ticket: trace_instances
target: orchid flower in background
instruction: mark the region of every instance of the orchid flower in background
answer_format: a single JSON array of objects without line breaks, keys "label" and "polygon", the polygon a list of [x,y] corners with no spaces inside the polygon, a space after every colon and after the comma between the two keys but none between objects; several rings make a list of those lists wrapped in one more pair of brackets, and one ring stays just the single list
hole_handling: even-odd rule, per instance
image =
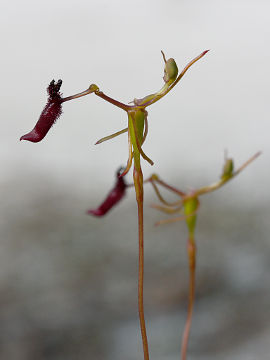
[{"label": "orchid flower in background", "polygon": [[162,54],[165,64],[163,81],[164,79],[164,84],[160,90],[143,98],[133,100],[133,105],[128,105],[120,102],[104,94],[97,85],[93,84],[86,90],[78,94],[64,98],[59,92],[62,81],[59,80],[56,85],[53,80],[48,89],[49,100],[33,130],[20,138],[27,141],[38,142],[44,138],[51,127],[59,117],[62,111],[62,104],[67,101],[75,99],[92,93],[126,112],[128,116],[128,127],[104,138],[99,140],[96,145],[126,132],[128,133],[128,148],[129,154],[126,167],[120,176],[126,175],[134,162],[133,178],[136,196],[138,211],[139,264],[138,285],[138,304],[140,324],[144,356],[144,360],[149,360],[148,343],[144,315],[143,294],[144,272],[144,246],[143,213],[143,176],[141,168],[141,157],[153,166],[153,161],[144,153],[142,146],[146,139],[148,132],[148,124],[146,108],[158,101],[174,88],[191,66],[205,55],[208,51],[207,49],[187,64],[179,75],[177,66],[175,60],[171,58],[167,60],[163,52]]},{"label": "orchid flower in background", "polygon": [[[187,250],[189,262],[189,271],[190,275],[189,286],[189,296],[187,318],[182,339],[181,356],[181,360],[186,360],[187,350],[191,325],[195,292],[195,279],[196,257],[196,245],[194,236],[197,216],[200,204],[199,197],[219,189],[220,188],[237,175],[259,156],[262,153],[258,152],[235,171],[234,170],[234,164],[232,159],[226,159],[225,162],[220,179],[216,182],[208,186],[193,190],[188,192],[184,192],[164,182],[155,174],[145,181],[145,183],[151,183],[158,198],[163,205],[152,205],[152,207],[167,214],[180,214],[180,216],[159,221],[156,225],[172,223],[185,220],[188,230]],[[174,202],[168,202],[164,199],[159,190],[157,184],[167,189],[177,195],[181,199]]]}]

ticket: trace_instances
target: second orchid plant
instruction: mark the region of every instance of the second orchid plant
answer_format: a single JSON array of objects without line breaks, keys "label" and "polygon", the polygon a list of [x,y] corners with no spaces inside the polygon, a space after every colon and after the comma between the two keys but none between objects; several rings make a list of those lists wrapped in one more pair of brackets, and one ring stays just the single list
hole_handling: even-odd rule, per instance
[{"label": "second orchid plant", "polygon": [[[115,204],[123,198],[127,186],[124,180],[124,176],[128,173],[131,168],[133,162],[133,184],[135,189],[138,212],[139,265],[138,278],[138,305],[142,342],[143,346],[144,360],[149,360],[149,355],[147,335],[144,314],[143,296],[144,284],[144,218],[143,214],[144,202],[144,180],[141,165],[141,157],[153,166],[153,161],[145,154],[142,148],[148,134],[148,113],[146,109],[169,93],[180,80],[191,66],[205,55],[208,51],[208,49],[196,57],[186,65],[180,74],[178,74],[178,68],[174,59],[171,58],[167,60],[163,52],[162,53],[165,65],[164,70],[164,84],[160,90],[141,99],[134,99],[132,105],[123,103],[116,100],[103,93],[96,84],[91,84],[87,90],[71,96],[63,97],[60,91],[62,80],[56,81],[52,80],[47,89],[48,95],[48,101],[32,131],[21,137],[21,140],[26,140],[32,142],[39,142],[45,137],[52,126],[61,115],[63,103],[92,93],[115,106],[123,110],[127,113],[128,121],[126,128],[99,140],[96,144],[104,142],[124,133],[128,133],[128,160],[125,169],[120,169],[117,173],[117,178],[116,185],[102,204],[96,210],[89,210],[89,213],[96,216],[101,216],[108,212]],[[189,229],[193,228],[194,218],[199,204],[198,197],[201,193],[187,197],[187,195],[178,191],[178,194],[184,198],[176,205],[176,209],[183,206]],[[171,211],[172,204],[167,204],[161,196],[156,186],[156,182],[162,183],[158,178],[153,177],[147,181],[152,183],[159,197],[164,204],[166,211]],[[189,329],[185,332],[186,340],[183,340],[182,353],[182,359],[185,359],[186,355]],[[232,172],[227,180],[232,177]]]}]

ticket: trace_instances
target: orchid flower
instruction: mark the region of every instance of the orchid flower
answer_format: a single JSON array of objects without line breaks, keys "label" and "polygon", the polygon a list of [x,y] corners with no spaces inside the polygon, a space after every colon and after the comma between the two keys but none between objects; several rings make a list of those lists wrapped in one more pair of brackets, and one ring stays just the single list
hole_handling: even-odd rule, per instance
[{"label": "orchid flower", "polygon": [[[211,185],[202,187],[188,192],[184,192],[166,183],[155,174],[145,181],[145,183],[151,183],[158,198],[163,205],[152,205],[152,207],[167,214],[180,214],[180,216],[171,218],[157,222],[156,225],[172,223],[185,220],[188,230],[187,250],[189,262],[189,271],[190,275],[189,286],[189,298],[187,316],[185,327],[182,339],[181,360],[186,360],[187,349],[191,325],[195,292],[195,279],[196,257],[196,253],[195,232],[197,216],[199,210],[200,204],[199,198],[204,195],[219,189],[229,181],[235,177],[262,153],[258,152],[235,171],[233,159],[229,158],[225,159],[225,163],[219,180]],[[176,194],[180,199],[174,202],[169,202],[164,199],[159,190],[157,185],[161,186]]]},{"label": "orchid flower", "polygon": [[153,162],[144,152],[142,147],[148,133],[148,124],[146,108],[158,101],[171,91],[184,75],[191,66],[205,55],[208,51],[207,49],[187,64],[179,75],[177,66],[175,60],[171,58],[167,60],[163,52],[161,52],[165,63],[163,80],[164,84],[160,90],[141,99],[134,99],[132,105],[122,103],[108,96],[101,91],[97,85],[93,84],[86,90],[78,94],[64,98],[59,92],[62,81],[61,80],[55,85],[53,80],[49,86],[48,91],[49,96],[48,101],[37,123],[31,132],[21,137],[21,140],[26,140],[34,142],[38,142],[44,138],[51,127],[59,117],[62,111],[62,104],[67,101],[92,93],[126,112],[128,117],[128,126],[124,129],[98,140],[96,145],[126,132],[128,133],[128,151],[129,155],[126,167],[120,176],[126,175],[134,162],[133,178],[138,209],[139,257],[138,296],[138,301],[139,315],[144,355],[144,360],[149,360],[148,343],[144,316],[143,295],[144,271],[144,251],[143,208],[143,176],[141,168],[141,157],[153,166]]}]

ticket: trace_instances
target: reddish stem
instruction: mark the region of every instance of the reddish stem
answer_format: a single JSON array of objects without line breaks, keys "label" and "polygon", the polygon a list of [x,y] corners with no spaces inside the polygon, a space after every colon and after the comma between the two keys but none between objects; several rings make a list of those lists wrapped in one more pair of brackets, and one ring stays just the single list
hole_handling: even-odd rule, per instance
[{"label": "reddish stem", "polygon": [[190,278],[189,283],[189,295],[188,310],[186,322],[184,331],[182,339],[181,358],[181,360],[186,360],[187,351],[188,343],[190,332],[192,317],[193,309],[195,294],[195,279],[196,257],[196,247],[195,243],[194,238],[193,236],[190,236],[188,240],[188,245],[187,243],[188,248],[189,268],[189,274]]},{"label": "reddish stem", "polygon": [[155,179],[156,182],[168,189],[177,194],[181,196],[181,197],[186,195],[185,193],[178,189],[177,189],[174,187],[170,185],[169,185],[163,181],[159,179]]},{"label": "reddish stem", "polygon": [[143,175],[140,167],[138,170],[134,167],[133,177],[136,194],[136,197],[138,209],[138,223],[139,253],[139,257],[138,290],[138,307],[140,323],[141,333],[143,346],[144,356],[144,360],[149,360],[149,356],[148,343],[146,329],[144,313],[143,293],[144,287],[144,237],[143,214]]},{"label": "reddish stem", "polygon": [[100,91],[96,91],[95,94],[100,97],[104,99],[106,101],[126,111],[133,108],[133,106],[130,106],[120,102],[104,94],[104,93]]}]

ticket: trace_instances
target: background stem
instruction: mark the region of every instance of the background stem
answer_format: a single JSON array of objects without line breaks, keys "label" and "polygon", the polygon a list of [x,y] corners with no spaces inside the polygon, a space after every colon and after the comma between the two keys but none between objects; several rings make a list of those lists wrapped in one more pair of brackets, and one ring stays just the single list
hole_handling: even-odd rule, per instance
[{"label": "background stem", "polygon": [[144,312],[143,296],[144,282],[144,242],[143,219],[143,175],[140,167],[135,166],[133,174],[134,184],[136,193],[136,197],[138,209],[138,227],[139,249],[139,257],[138,290],[138,307],[140,323],[141,332],[143,347],[144,356],[144,360],[149,360],[149,356],[148,343],[145,323]]},{"label": "background stem", "polygon": [[186,358],[188,343],[190,332],[192,317],[194,301],[195,293],[195,279],[196,257],[196,247],[193,235],[189,237],[187,247],[189,262],[189,295],[188,310],[186,322],[184,331],[182,339],[181,360],[186,360]]}]

